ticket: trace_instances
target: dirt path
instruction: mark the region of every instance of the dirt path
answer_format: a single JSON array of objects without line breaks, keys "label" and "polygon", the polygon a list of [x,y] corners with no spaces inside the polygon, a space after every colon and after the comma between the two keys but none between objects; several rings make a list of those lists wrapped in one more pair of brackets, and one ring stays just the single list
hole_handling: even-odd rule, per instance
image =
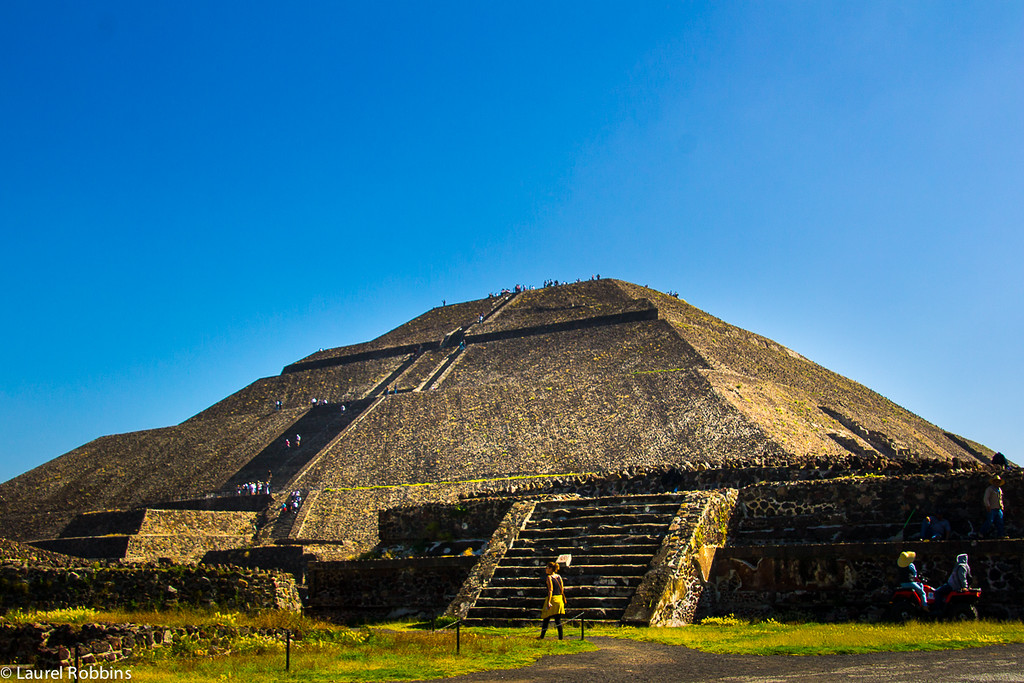
[{"label": "dirt path", "polygon": [[872,683],[884,681],[939,683],[950,681],[1024,681],[1024,645],[1006,645],[936,652],[878,653],[857,655],[787,656],[714,655],[683,647],[639,642],[623,639],[599,637],[591,639],[600,647],[598,651],[573,655],[544,657],[532,666],[514,670],[484,672],[440,680],[450,683],[498,681],[512,682],[553,681],[560,683],[615,683],[724,681],[766,683],[827,683],[838,680]]}]

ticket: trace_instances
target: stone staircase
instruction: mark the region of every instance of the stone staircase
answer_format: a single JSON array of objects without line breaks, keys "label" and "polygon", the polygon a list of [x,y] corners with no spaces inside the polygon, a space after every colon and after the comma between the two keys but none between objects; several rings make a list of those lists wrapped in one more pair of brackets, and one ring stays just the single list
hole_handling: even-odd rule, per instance
[{"label": "stone staircase", "polygon": [[515,540],[505,553],[487,584],[466,614],[466,624],[528,625],[536,622],[545,595],[544,566],[563,554],[572,554],[571,565],[561,571],[566,585],[567,617],[581,616],[589,621],[619,622],[645,575],[683,501],[683,497],[675,494],[660,494],[538,502]]},{"label": "stone staircase", "polygon": [[441,346],[442,350],[448,347],[455,346],[454,350],[443,357],[432,372],[419,384],[415,391],[429,391],[437,388],[444,380],[455,364],[461,357],[465,350],[465,345],[461,343],[469,332],[478,324],[483,324],[497,316],[518,294],[512,293],[501,296],[489,312],[481,316],[481,320],[477,323],[470,323],[449,333],[442,341]]},{"label": "stone staircase", "polygon": [[[222,493],[232,493],[238,485],[253,481],[265,481],[269,477],[274,487],[283,487],[295,474],[301,470],[366,409],[373,402],[367,398],[349,402],[346,412],[341,412],[340,405],[313,406],[301,417],[230,478],[222,488]],[[297,434],[302,436],[301,445],[296,445],[295,438]]]}]

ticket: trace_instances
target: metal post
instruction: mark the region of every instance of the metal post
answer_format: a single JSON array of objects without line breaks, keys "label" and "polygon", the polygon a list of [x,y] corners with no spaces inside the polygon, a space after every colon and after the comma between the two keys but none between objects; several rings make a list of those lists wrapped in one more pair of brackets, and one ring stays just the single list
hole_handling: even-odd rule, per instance
[{"label": "metal post", "polygon": [[76,682],[79,678],[80,662],[80,650],[79,645],[77,642],[75,645],[75,678]]},{"label": "metal post", "polygon": [[585,619],[581,618],[581,641],[585,640]]},{"label": "metal post", "polygon": [[456,625],[456,655],[460,654],[461,636],[461,620]]},{"label": "metal post", "polygon": [[290,649],[291,631],[289,628],[286,632],[286,671],[290,670]]}]

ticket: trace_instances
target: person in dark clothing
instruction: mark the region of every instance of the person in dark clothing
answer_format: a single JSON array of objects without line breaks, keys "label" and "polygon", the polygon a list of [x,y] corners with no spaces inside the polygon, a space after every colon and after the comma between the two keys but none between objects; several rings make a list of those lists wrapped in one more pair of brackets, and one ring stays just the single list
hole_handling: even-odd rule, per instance
[{"label": "person in dark clothing", "polygon": [[968,589],[971,575],[971,571],[968,561],[968,554],[959,554],[956,559],[956,565],[945,583],[936,590],[935,594],[936,598],[935,603],[941,608],[947,594],[956,591],[963,591]]},{"label": "person in dark clothing", "polygon": [[949,540],[952,532],[951,526],[943,511],[938,511],[932,515],[925,517],[922,522],[921,531],[921,536],[922,540]]}]

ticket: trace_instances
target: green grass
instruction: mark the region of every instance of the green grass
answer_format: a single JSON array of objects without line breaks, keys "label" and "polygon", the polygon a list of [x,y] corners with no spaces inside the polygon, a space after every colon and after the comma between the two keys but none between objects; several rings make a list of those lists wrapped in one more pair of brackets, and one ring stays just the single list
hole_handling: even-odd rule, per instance
[{"label": "green grass", "polygon": [[[347,628],[288,613],[270,612],[251,614],[193,610],[165,612],[129,612],[74,609],[46,612],[10,613],[0,623],[44,621],[79,624],[89,622],[146,623],[170,626],[226,624],[256,628],[289,628],[300,635],[291,648],[291,671],[284,672],[285,646],[280,638],[256,635],[241,636],[218,643],[185,636],[116,666],[132,671],[132,680],[145,682],[257,680],[264,681],[394,681],[445,677],[480,671],[524,667],[547,654],[573,654],[597,649],[591,642],[580,642],[578,626],[565,628],[567,640],[536,641],[537,628],[522,629],[473,627],[461,630],[461,654],[455,655],[455,630],[434,631],[409,623],[394,623],[368,628]],[[783,624],[771,621],[750,623],[727,617],[706,620],[701,624],[677,628],[622,628],[599,626],[588,630],[588,636],[607,636],[689,647],[719,654],[782,655],[848,654],[884,651],[941,650],[1024,642],[1024,624],[1018,622],[911,623],[904,625],[834,624]],[[218,654],[217,648],[229,648],[231,654]]]},{"label": "green grass", "polygon": [[848,654],[888,651],[920,651],[957,649],[1009,643],[1024,643],[1024,622],[911,622],[904,625],[882,624],[784,624],[773,622],[748,623],[729,618],[706,620],[701,624],[677,628],[641,628],[596,629],[593,634],[627,638],[642,641],[684,646],[716,654],[793,655]]},{"label": "green grass", "polygon": [[153,650],[125,666],[131,668],[133,681],[156,683],[184,680],[195,681],[256,680],[263,681],[394,681],[447,677],[480,671],[516,668],[529,665],[543,655],[576,653],[597,649],[592,643],[575,640],[534,640],[537,631],[508,633],[497,635],[462,631],[460,653],[456,654],[455,632],[451,630],[441,632],[373,629],[339,629],[331,634],[311,634],[304,640],[291,644],[291,669],[285,673],[285,645],[279,640],[256,636],[238,639],[232,646],[233,654],[224,656],[207,657],[202,643],[182,641],[171,648]]},{"label": "green grass", "polygon": [[[291,644],[291,669],[285,673],[285,644],[280,637],[249,635],[215,643],[195,637],[178,637],[171,645],[149,650],[132,659],[115,664],[118,669],[131,669],[133,681],[153,682],[255,680],[262,681],[394,681],[455,676],[480,671],[525,667],[544,655],[577,653],[597,649],[592,643],[569,639],[559,642],[551,635],[543,642],[535,640],[537,629],[472,628],[461,631],[460,653],[456,655],[456,634],[453,628],[435,632],[416,624],[397,623],[368,628],[347,628],[284,612],[228,613],[191,609],[163,612],[100,611],[83,608],[37,612],[13,612],[0,619],[0,623],[46,622],[80,624],[97,622],[151,624],[173,627],[224,624],[257,628],[291,628],[299,637]],[[231,654],[217,654],[218,649],[229,649]]]}]

